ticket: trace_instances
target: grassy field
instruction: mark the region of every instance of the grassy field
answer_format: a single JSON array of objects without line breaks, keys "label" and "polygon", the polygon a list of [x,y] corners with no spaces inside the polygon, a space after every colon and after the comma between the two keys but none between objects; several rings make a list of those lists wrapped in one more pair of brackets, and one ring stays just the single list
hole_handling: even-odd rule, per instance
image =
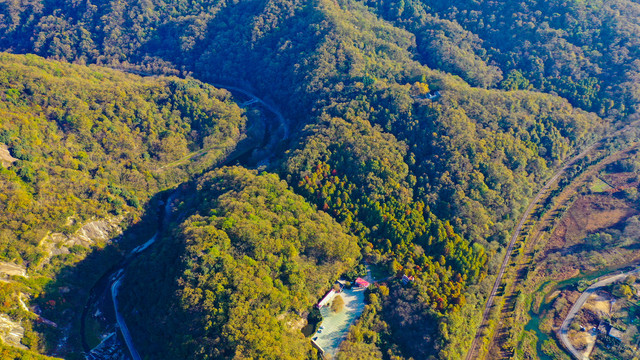
[{"label": "grassy field", "polygon": [[605,192],[612,189],[612,187],[601,179],[599,178],[595,178],[595,179],[590,185],[590,191],[594,193],[600,193]]}]

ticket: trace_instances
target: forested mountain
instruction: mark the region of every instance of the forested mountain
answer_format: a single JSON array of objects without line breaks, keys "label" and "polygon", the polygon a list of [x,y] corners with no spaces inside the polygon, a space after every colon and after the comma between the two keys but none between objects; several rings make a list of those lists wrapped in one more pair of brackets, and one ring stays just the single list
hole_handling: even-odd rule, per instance
[{"label": "forested mountain", "polygon": [[[10,152],[18,161],[7,169],[0,168],[3,200],[0,204],[0,233],[3,241],[0,255],[4,260],[27,261],[32,266],[38,264],[38,253],[31,249],[50,231],[72,233],[89,219],[120,215],[124,213],[139,214],[140,207],[160,190],[185,180],[189,173],[213,163],[220,155],[231,149],[240,138],[245,121],[239,108],[228,103],[229,93],[201,83],[170,78],[145,79],[110,70],[93,67],[87,68],[43,60],[35,56],[17,56],[2,54],[0,58],[0,97],[0,143],[7,145]],[[162,167],[201,149],[211,150],[190,168],[176,166]]]},{"label": "forested mountain", "polygon": [[[80,64],[100,64],[145,74],[177,75],[249,89],[279,109],[287,120],[291,136],[282,143],[275,162],[264,168],[288,183],[277,191],[300,202],[293,191],[339,222],[343,240],[355,236],[365,260],[389,268],[394,275],[414,275],[417,281],[409,290],[392,287],[370,324],[387,324],[378,340],[359,339],[387,358],[460,358],[468,346],[487,292],[517,218],[535,191],[567,157],[614,127],[626,122],[639,106],[637,4],[629,0],[602,2],[565,1],[489,2],[315,0],[167,1],[36,1],[0,3],[0,48],[6,51],[37,54]],[[270,244],[233,236],[234,226],[221,224],[219,212],[235,212],[216,200],[244,194],[239,202],[255,207],[253,196],[236,189],[232,192],[216,190],[196,204],[198,210],[142,262],[160,258],[177,266],[164,269],[165,277],[142,271],[138,278],[164,289],[163,320],[171,324],[187,314],[194,321],[175,325],[183,331],[195,331],[206,342],[200,349],[179,331],[176,350],[226,358],[259,356],[273,344],[259,344],[235,332],[217,332],[236,325],[229,296],[250,297],[239,284],[263,271],[273,279],[283,277],[280,267],[270,263],[290,256]],[[186,130],[178,120],[163,125],[171,134],[144,139],[149,160],[135,169],[177,159],[208,144],[238,139],[242,125],[239,109],[212,143],[196,127],[206,124],[190,115]],[[191,275],[204,266],[201,254],[205,228],[212,229],[213,243],[228,241],[231,253],[215,254],[216,274],[234,287],[211,293],[212,301],[226,310],[210,326],[210,333],[200,331],[205,311],[185,292],[209,289],[212,280]],[[309,278],[303,290],[285,283],[277,289],[277,310],[303,311],[324,286],[358,256],[351,254],[325,277]],[[221,177],[239,189],[277,181],[270,175],[257,175],[238,169],[217,171],[200,179],[204,194],[209,192],[207,182]],[[192,80],[146,80],[162,82],[168,97],[186,87],[200,95],[184,97],[201,107],[204,99],[216,99],[209,86]],[[290,339],[297,355],[307,354],[308,346],[282,329],[282,323],[271,323],[276,339]],[[152,290],[138,291],[128,282],[129,308],[149,305]],[[257,227],[284,226],[272,218],[259,219],[274,210],[268,202],[256,219],[244,214]],[[168,328],[144,334],[146,350],[162,355],[164,346],[153,346]],[[121,188],[123,207],[134,193],[128,181],[106,178],[104,184]],[[303,254],[301,246],[276,229],[267,236],[292,245],[296,253]],[[146,195],[167,186],[173,181],[155,178]],[[168,178],[186,180],[193,172],[185,170]],[[80,133],[83,125],[69,120],[69,131]],[[138,315],[137,321],[148,326],[151,319]],[[254,243],[237,249],[234,241]],[[225,179],[224,171],[234,172],[233,180]],[[410,338],[402,328],[413,324]],[[180,152],[163,155],[162,149]],[[238,256],[244,253],[256,263]],[[192,127],[199,135],[190,137]]]},{"label": "forested mountain", "polygon": [[143,353],[152,358],[209,359],[235,358],[292,359],[309,358],[312,351],[311,345],[299,330],[301,316],[327,291],[326,287],[354,265],[359,253],[357,238],[348,234],[327,214],[316,209],[290,190],[286,183],[273,174],[258,174],[239,167],[230,167],[204,174],[198,181],[193,191],[182,191],[189,195],[178,201],[184,206],[177,210],[186,216],[149,256],[139,259],[130,271],[139,275],[129,278],[127,297],[137,300],[131,305],[148,304],[132,312],[131,319],[135,337],[143,347]]},{"label": "forested mountain", "polygon": [[[96,231],[123,229],[140,222],[148,208],[148,203],[158,192],[188,179],[191,175],[215,164],[242,139],[246,122],[244,111],[232,102],[228,92],[196,81],[165,77],[145,78],[95,66],[88,67],[45,60],[33,55],[21,56],[2,53],[0,57],[0,144],[6,148],[12,159],[0,166],[0,258],[3,264],[9,263],[26,268],[27,277],[16,276],[2,283],[2,312],[10,314],[13,319],[34,320],[33,313],[24,312],[18,301],[22,293],[32,296],[46,295],[48,284],[63,269],[83,259],[88,250],[74,237],[79,229],[89,222],[100,221],[114,224]],[[38,350],[44,345],[32,331],[28,322],[23,322],[26,332],[22,342],[31,349]],[[71,305],[85,302],[80,296],[69,304],[52,309],[56,321],[69,318],[68,310],[79,311]],[[176,161],[194,153],[200,155],[187,162]],[[104,238],[94,237],[100,247],[105,247]],[[85,274],[87,281],[99,274]],[[3,267],[2,278],[8,278]],[[75,291],[83,292],[67,282]],[[89,271],[101,271],[98,266]]]},{"label": "forested mountain", "polygon": [[578,107],[605,115],[617,116],[637,111],[639,98],[637,84],[639,70],[640,42],[638,38],[640,5],[631,0],[601,1],[538,1],[514,2],[470,1],[453,2],[434,0],[379,1],[374,0],[366,2],[379,14],[396,25],[415,33],[420,56],[428,65],[459,75],[474,85],[485,87],[498,87],[506,89],[537,89],[547,92],[556,92]]}]

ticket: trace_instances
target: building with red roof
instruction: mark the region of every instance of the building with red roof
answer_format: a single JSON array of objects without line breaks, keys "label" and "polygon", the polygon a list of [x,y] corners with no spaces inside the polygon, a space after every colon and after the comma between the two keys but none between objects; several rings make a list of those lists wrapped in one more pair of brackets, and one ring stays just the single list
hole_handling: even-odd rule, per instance
[{"label": "building with red roof", "polygon": [[355,283],[360,287],[367,288],[370,284],[370,283],[363,279],[359,277],[355,280]]}]

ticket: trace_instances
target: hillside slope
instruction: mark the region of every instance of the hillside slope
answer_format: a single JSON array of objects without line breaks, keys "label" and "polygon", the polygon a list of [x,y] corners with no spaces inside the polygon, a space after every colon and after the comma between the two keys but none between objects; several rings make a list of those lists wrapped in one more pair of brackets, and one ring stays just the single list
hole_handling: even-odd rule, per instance
[{"label": "hillside slope", "polygon": [[[97,4],[67,0],[59,2],[4,3],[0,7],[0,48],[16,52],[29,52],[84,63],[97,63],[149,73],[191,75],[203,81],[238,85],[250,89],[282,111],[294,131],[276,155],[278,161],[264,169],[277,173],[296,192],[336,219],[347,233],[356,236],[366,260],[387,268],[395,275],[413,275],[417,279],[412,289],[392,291],[378,317],[389,324],[387,341],[366,340],[383,352],[407,358],[460,358],[471,338],[491,280],[504,254],[504,248],[514,223],[537,188],[565,159],[632,115],[639,103],[635,84],[637,59],[636,4],[626,0],[606,4],[574,2],[515,4],[464,1],[454,6],[445,2],[324,0],[164,1],[110,1]],[[410,342],[401,329],[405,323],[434,325],[417,327]],[[632,13],[615,12],[627,4]]]},{"label": "hillside slope", "polygon": [[227,103],[230,94],[196,82],[169,78],[142,78],[107,69],[89,68],[49,61],[33,56],[18,56],[2,54],[0,58],[0,85],[2,100],[0,104],[0,140],[19,161],[2,170],[3,215],[0,221],[4,241],[0,256],[7,260],[21,261],[24,257],[22,247],[35,246],[50,231],[72,233],[89,219],[137,212],[158,191],[185,179],[191,169],[170,168],[164,171],[162,166],[203,148],[216,150],[199,160],[203,167],[230,149],[240,138],[245,123],[240,109]]},{"label": "hillside slope", "polygon": [[359,254],[356,238],[347,234],[330,216],[316,209],[290,190],[286,183],[271,174],[261,174],[238,167],[226,167],[203,175],[194,186],[194,191],[184,191],[186,197],[177,201],[183,204],[176,211],[184,216],[150,254],[137,260],[130,269],[123,296],[128,299],[126,309],[130,309],[129,323],[144,355],[156,359],[305,359],[315,352],[300,331],[301,316],[324,294],[339,275],[354,266]]},{"label": "hillside slope", "polygon": [[[22,343],[39,352],[44,345],[32,331],[33,313],[24,311],[19,302],[21,292],[29,297],[55,298],[62,304],[44,307],[47,317],[61,325],[57,336],[63,338],[81,309],[87,290],[113,258],[108,256],[92,264],[90,271],[70,271],[96,247],[102,248],[113,239],[119,240],[120,250],[135,246],[140,239],[135,236],[121,237],[122,230],[141,222],[142,218],[155,211],[159,192],[187,179],[192,175],[214,165],[242,139],[246,120],[242,110],[232,102],[229,93],[196,81],[165,77],[143,78],[109,69],[66,64],[37,57],[0,54],[0,142],[16,160],[0,168],[0,260],[26,268],[24,274],[4,273],[1,311],[22,322],[27,331]],[[193,152],[201,152],[200,156],[176,165],[171,163]],[[58,280],[59,287],[51,288],[53,278]],[[39,331],[52,332],[39,324]]]}]

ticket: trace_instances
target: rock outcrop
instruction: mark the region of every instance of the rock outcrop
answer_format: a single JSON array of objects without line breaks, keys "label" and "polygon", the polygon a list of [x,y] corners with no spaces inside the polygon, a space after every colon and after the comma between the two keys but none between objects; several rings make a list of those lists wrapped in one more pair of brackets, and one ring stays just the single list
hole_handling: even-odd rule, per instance
[{"label": "rock outcrop", "polygon": [[12,157],[7,146],[4,144],[0,144],[0,165],[5,167],[9,167],[12,163],[19,160],[13,157]]},{"label": "rock outcrop", "polygon": [[72,235],[68,235],[61,233],[50,233],[42,240],[40,244],[47,252],[51,256],[70,253],[69,248],[77,245],[85,247],[89,247],[97,242],[110,240],[122,233],[122,229],[120,225],[123,217],[114,218],[91,221],[85,224]]},{"label": "rock outcrop", "polygon": [[21,344],[21,340],[24,335],[24,327],[20,324],[12,320],[8,315],[4,314],[0,314],[0,337],[4,343],[13,346],[24,349],[27,348]]}]

